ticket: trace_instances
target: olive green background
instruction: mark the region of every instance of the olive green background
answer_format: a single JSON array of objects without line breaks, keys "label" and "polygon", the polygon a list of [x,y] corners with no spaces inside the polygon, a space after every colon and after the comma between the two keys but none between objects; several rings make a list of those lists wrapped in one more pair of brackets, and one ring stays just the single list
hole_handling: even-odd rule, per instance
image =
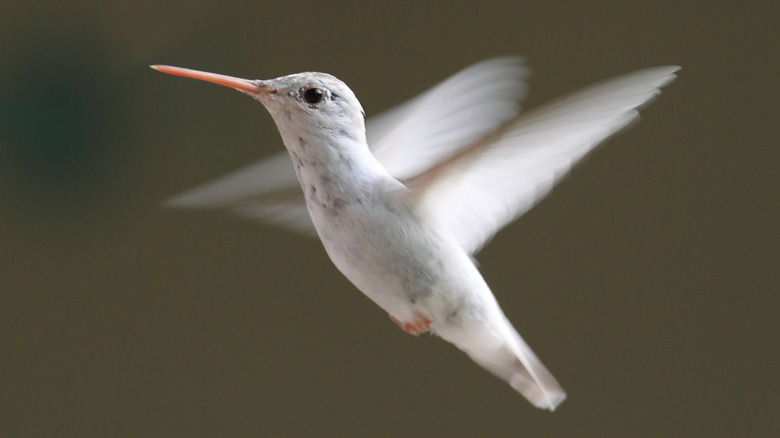
[{"label": "olive green background", "polygon": [[[362,437],[779,437],[778,220],[778,16],[775,2],[655,1],[301,2],[219,1],[47,2],[2,0],[0,30],[0,437],[286,437],[315,436]],[[479,256],[482,271],[510,319],[568,391],[569,399],[554,413],[538,410],[450,345],[430,336],[407,336],[333,268],[317,241],[217,212],[188,212],[161,208],[162,200],[283,148],[272,121],[260,104],[231,90],[156,73],[146,66],[159,62],[255,79],[314,69],[338,75],[355,90],[369,116],[402,101],[480,59],[507,54],[526,55],[533,69],[527,108],[609,76],[655,65],[682,64],[680,75],[643,114],[643,121],[593,154],[540,205],[505,230]]]}]

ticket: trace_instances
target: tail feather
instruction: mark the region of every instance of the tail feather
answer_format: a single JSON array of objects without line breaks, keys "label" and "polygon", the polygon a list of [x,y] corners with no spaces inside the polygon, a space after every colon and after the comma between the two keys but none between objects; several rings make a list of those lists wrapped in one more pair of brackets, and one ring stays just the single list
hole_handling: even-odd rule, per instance
[{"label": "tail feather", "polygon": [[554,411],[560,403],[565,400],[567,394],[505,317],[501,314],[503,323],[501,327],[489,326],[484,324],[476,325],[449,324],[435,328],[436,333],[465,352],[477,363],[507,383],[537,407]]},{"label": "tail feather", "polygon": [[522,394],[537,407],[548,409],[552,412],[566,397],[566,393],[554,377],[541,362],[521,337],[515,331],[515,367],[514,372],[507,380],[510,386]]},{"label": "tail feather", "polygon": [[506,344],[497,349],[484,349],[480,348],[464,350],[473,360],[492,373],[506,382],[536,407],[553,411],[565,400],[566,394],[560,385],[518,334],[519,343],[514,346]]}]

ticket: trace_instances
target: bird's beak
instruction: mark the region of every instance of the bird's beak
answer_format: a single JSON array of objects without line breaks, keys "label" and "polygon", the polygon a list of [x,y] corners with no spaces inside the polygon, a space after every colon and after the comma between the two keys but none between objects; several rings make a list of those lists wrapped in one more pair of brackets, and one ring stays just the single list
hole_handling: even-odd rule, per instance
[{"label": "bird's beak", "polygon": [[275,94],[276,90],[267,86],[261,81],[255,81],[212,73],[170,66],[160,65],[151,65],[150,67],[161,72],[173,75],[186,77],[206,81],[236,89],[237,90],[254,94]]}]

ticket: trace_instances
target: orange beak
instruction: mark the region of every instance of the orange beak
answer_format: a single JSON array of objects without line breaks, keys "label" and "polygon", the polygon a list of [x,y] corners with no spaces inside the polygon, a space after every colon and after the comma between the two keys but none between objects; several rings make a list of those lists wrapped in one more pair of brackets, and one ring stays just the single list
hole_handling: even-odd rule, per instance
[{"label": "orange beak", "polygon": [[269,88],[263,85],[261,81],[255,81],[223,75],[177,67],[161,65],[151,65],[150,67],[161,72],[173,75],[186,77],[206,81],[236,89],[237,90],[257,94],[261,93],[268,94],[272,94],[277,93],[275,89]]}]

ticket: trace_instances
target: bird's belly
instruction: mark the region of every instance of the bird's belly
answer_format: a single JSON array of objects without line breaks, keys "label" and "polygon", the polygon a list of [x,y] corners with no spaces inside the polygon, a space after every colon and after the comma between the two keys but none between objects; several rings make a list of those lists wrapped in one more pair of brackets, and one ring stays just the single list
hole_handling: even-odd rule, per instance
[{"label": "bird's belly", "polygon": [[399,214],[383,207],[367,209],[359,206],[343,206],[337,211],[320,206],[309,207],[317,231],[329,256],[338,269],[359,289],[381,307],[400,320],[409,320],[422,316],[434,320],[436,316],[454,309],[460,296],[458,283],[454,275],[457,263],[452,256],[453,251],[447,248],[446,242],[412,215]]}]

